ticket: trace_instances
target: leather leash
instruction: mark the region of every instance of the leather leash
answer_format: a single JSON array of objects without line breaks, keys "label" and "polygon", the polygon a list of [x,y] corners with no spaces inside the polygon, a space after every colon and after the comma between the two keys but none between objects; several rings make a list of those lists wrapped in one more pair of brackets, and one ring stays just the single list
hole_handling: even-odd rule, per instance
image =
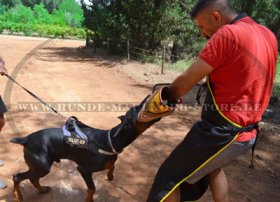
[{"label": "leather leash", "polygon": [[62,117],[63,119],[67,119],[68,118],[64,116],[52,107],[50,106],[36,95],[27,89],[17,82],[17,81],[7,74],[4,75],[13,82],[15,83],[23,89],[29,94],[36,99],[41,103],[43,104],[50,109],[55,113]]}]

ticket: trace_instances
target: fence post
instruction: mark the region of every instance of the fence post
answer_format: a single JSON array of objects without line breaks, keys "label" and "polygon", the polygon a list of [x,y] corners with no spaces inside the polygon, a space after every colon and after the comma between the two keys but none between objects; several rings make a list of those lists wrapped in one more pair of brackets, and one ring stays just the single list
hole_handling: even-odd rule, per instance
[{"label": "fence post", "polygon": [[130,46],[129,39],[127,39],[127,59],[129,62],[130,58],[130,51],[129,53]]},{"label": "fence post", "polygon": [[164,68],[165,58],[166,54],[165,51],[166,53],[165,48],[165,44],[163,47],[162,57],[162,61],[161,74],[165,73],[163,72]]},{"label": "fence post", "polygon": [[111,39],[107,38],[107,49],[108,53],[110,49],[110,40]]}]

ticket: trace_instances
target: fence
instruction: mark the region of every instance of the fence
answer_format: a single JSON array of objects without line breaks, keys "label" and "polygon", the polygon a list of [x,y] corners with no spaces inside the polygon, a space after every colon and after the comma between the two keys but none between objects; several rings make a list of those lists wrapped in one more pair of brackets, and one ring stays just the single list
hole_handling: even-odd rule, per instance
[{"label": "fence", "polygon": [[[187,67],[190,62],[192,58],[185,53],[185,57],[182,57],[184,58],[180,60],[180,63],[178,67],[178,63],[171,62],[171,58],[178,58],[178,56],[171,53],[171,50],[172,46],[168,45],[164,45],[160,48],[158,48],[154,50],[149,50],[137,47],[132,45],[129,40],[116,42],[109,39],[107,39],[107,41],[102,43],[102,46],[109,52],[111,52],[113,48],[112,47],[114,43],[114,48],[115,52],[117,49],[117,54],[127,58],[128,61],[132,59],[133,60],[144,62],[148,62],[158,64],[160,67],[160,74],[164,74],[165,69],[169,68],[170,69],[174,69],[182,71]],[[93,41],[91,39],[87,38],[87,46],[90,46],[95,48]]]}]

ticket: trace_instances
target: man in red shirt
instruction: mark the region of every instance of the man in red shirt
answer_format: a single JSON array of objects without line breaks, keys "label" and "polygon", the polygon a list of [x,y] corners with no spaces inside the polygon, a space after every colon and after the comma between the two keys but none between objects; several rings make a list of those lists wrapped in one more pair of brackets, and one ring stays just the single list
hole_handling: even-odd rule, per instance
[{"label": "man in red shirt", "polygon": [[233,159],[247,151],[254,144],[257,132],[257,125],[268,104],[272,91],[278,53],[277,40],[273,33],[265,27],[257,23],[244,14],[238,15],[227,0],[199,0],[192,10],[191,15],[201,32],[202,36],[209,38],[208,42],[197,59],[187,70],[174,80],[170,87],[165,88],[162,99],[171,102],[186,94],[203,78],[207,76],[208,89],[201,116],[202,120],[194,125],[184,139],[172,152],[160,167],[156,176],[148,197],[148,202],[161,201],[170,202],[199,199],[210,184],[213,197],[216,202],[223,202],[228,201],[228,184],[224,173],[221,168]]}]

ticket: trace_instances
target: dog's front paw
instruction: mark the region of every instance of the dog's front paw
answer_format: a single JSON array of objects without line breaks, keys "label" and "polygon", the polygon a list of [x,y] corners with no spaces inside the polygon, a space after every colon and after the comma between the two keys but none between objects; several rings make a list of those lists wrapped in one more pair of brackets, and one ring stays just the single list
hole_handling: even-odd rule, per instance
[{"label": "dog's front paw", "polygon": [[47,186],[42,186],[40,191],[39,192],[40,194],[44,194],[48,193],[53,189],[51,187]]},{"label": "dog's front paw", "polygon": [[94,202],[93,196],[88,196],[85,201],[86,202]]},{"label": "dog's front paw", "polygon": [[16,191],[14,191],[13,196],[13,202],[19,202],[23,201],[23,197],[22,194]]}]

